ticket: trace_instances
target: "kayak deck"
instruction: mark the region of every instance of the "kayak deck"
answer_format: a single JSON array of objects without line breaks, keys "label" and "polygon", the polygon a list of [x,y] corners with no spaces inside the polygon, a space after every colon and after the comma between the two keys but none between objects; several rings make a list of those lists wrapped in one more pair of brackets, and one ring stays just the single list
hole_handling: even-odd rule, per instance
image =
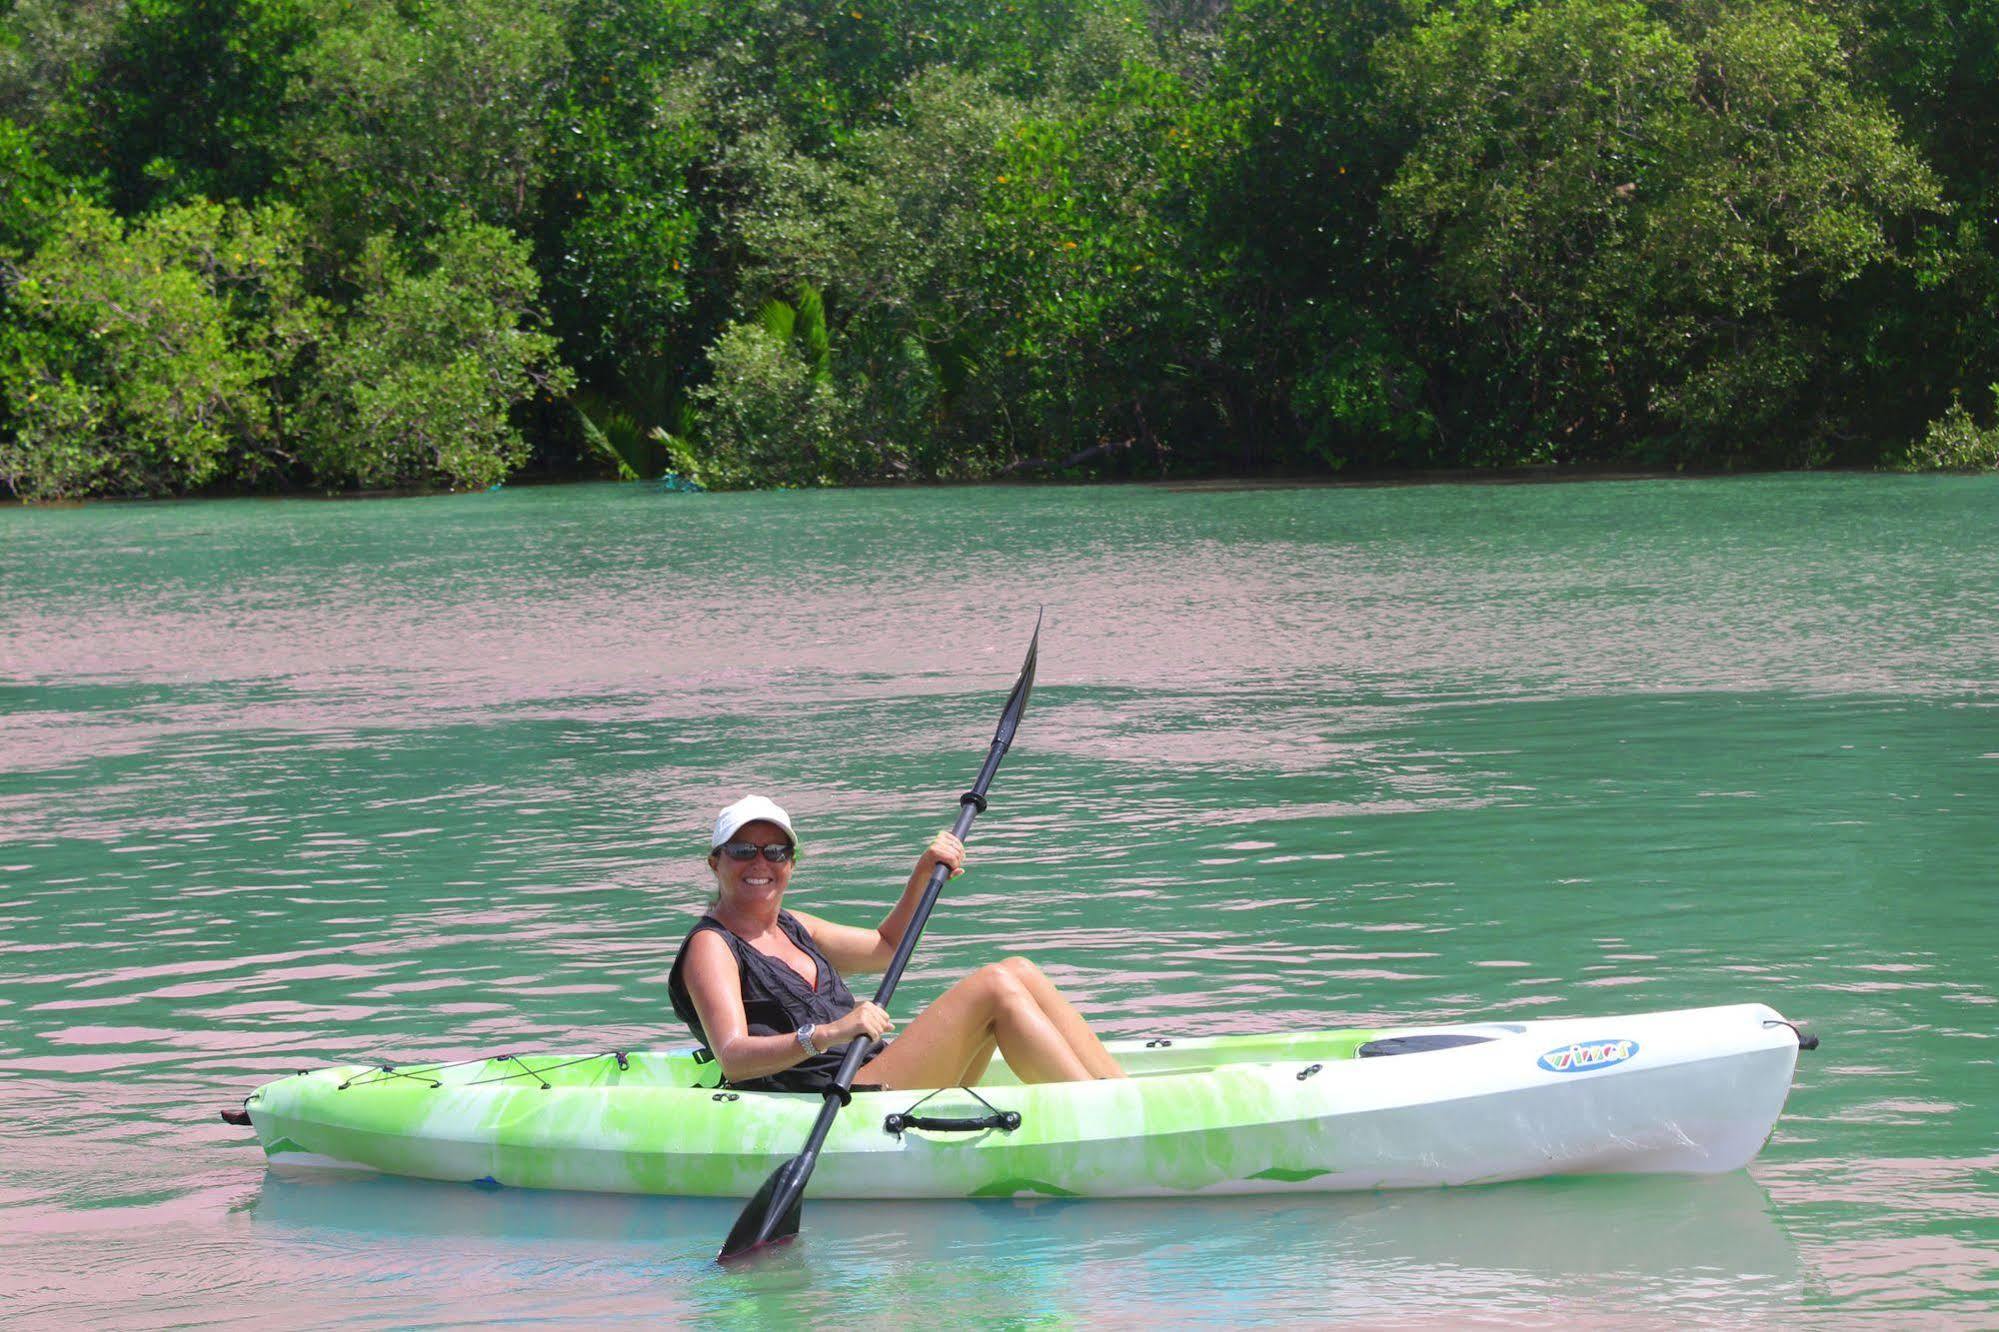
[{"label": "kayak deck", "polygon": [[[719,1064],[690,1049],[663,1051],[611,1051],[588,1055],[503,1055],[460,1061],[340,1066],[304,1076],[336,1079],[343,1089],[409,1083],[443,1090],[525,1085],[553,1090],[626,1089],[692,1090],[721,1088],[723,1081]],[[1376,1028],[1324,1032],[1114,1041],[1106,1045],[1130,1078],[1202,1073],[1226,1065],[1308,1061],[1330,1062],[1357,1058],[1361,1047],[1388,1034]],[[985,1090],[1023,1085],[1002,1058],[996,1054],[979,1086]],[[788,1093],[818,1102],[818,1093]]]}]

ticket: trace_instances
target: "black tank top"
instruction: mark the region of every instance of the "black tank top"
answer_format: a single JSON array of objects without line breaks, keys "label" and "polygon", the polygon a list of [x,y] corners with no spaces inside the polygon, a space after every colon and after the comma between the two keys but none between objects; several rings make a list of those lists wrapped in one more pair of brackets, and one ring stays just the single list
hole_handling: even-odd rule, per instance
[{"label": "black tank top", "polygon": [[[855,1000],[845,983],[815,944],[808,930],[788,912],[780,909],[776,922],[785,935],[815,963],[818,985],[811,986],[789,965],[765,954],[737,936],[713,916],[704,914],[683,940],[669,975],[669,994],[675,1012],[705,1047],[709,1041],[682,976],[687,949],[695,935],[711,929],[722,937],[736,956],[748,1035],[791,1034],[807,1023],[821,1024],[836,1020],[855,1008]],[[830,1084],[845,1052],[837,1049],[807,1058],[794,1066],[769,1076],[727,1084],[741,1090],[817,1092]],[[884,1049],[886,1042],[877,1042],[869,1057]]]}]

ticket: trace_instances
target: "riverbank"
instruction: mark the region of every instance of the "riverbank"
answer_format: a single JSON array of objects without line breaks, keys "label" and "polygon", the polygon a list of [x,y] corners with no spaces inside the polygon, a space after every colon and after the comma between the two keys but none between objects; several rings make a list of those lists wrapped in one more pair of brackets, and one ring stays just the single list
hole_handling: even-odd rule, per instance
[{"label": "riverbank", "polygon": [[[1899,469],[1860,468],[1703,470],[1630,468],[1608,465],[1536,465],[1479,469],[1358,469],[1330,475],[1304,472],[1272,472],[1258,475],[1159,478],[1036,476],[972,482],[908,481],[837,487],[790,487],[741,493],[779,493],[783,490],[835,489],[861,491],[1141,487],[1193,493],[1307,489],[1378,488],[1460,485],[1502,486],[1647,481],[1748,479],[1788,476],[1879,476],[1905,474]],[[317,490],[236,492],[219,491],[180,496],[100,496],[84,499],[30,501],[0,496],[0,507],[57,510],[107,505],[182,503],[227,499],[343,502],[419,498],[584,486],[610,486],[663,493],[689,493],[684,487],[662,486],[658,481],[618,481],[599,475],[545,473],[513,478],[501,484],[471,490],[417,486],[331,492]],[[1937,469],[1924,475],[1979,475],[1990,469]]]}]

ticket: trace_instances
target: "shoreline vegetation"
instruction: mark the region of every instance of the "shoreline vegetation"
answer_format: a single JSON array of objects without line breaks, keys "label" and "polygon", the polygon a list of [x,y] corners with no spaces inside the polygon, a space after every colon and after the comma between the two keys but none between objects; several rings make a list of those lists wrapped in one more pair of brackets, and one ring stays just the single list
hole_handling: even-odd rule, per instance
[{"label": "shoreline vegetation", "polygon": [[0,0],[0,492],[28,502],[148,495],[404,493],[612,477],[717,488],[1004,481],[1237,479],[1242,484],[1580,479],[1803,469],[1967,470],[1999,467],[1999,12],[1973,0],[1709,0],[1671,5],[1620,0],[619,0],[355,0]]},{"label": "shoreline vegetation", "polygon": [[[1987,468],[1829,467],[1810,469],[1741,468],[1694,471],[1583,464],[1524,464],[1477,468],[1386,469],[1340,473],[1298,472],[1195,476],[1095,476],[991,479],[978,481],[896,480],[829,486],[766,485],[738,487],[768,493],[802,493],[829,490],[994,488],[1042,489],[1052,487],[1118,485],[1186,492],[1227,493],[1237,491],[1320,489],[1374,489],[1443,486],[1509,487],[1608,484],[1653,481],[1742,481],[1761,477],[1930,475],[1992,472]],[[601,474],[544,472],[525,473],[477,491],[443,485],[411,485],[370,489],[202,490],[165,495],[117,494],[28,499],[0,494],[0,507],[53,510],[112,505],[235,500],[334,504],[392,499],[445,498],[473,494],[552,489],[581,485],[625,485],[652,490],[702,492],[706,487],[648,485]]]}]

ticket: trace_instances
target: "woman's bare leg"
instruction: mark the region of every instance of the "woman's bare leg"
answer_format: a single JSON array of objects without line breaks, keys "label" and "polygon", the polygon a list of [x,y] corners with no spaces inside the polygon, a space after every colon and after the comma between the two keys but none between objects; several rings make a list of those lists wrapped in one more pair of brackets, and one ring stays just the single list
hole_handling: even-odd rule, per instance
[{"label": "woman's bare leg", "polygon": [[1028,958],[1016,956],[1006,959],[998,965],[1011,971],[1022,983],[1092,1076],[1098,1078],[1120,1078],[1126,1075],[1085,1020],[1044,974]]},{"label": "woman's bare leg", "polygon": [[910,1088],[972,1085],[962,1079],[982,1073],[994,1045],[1023,1083],[1089,1080],[1093,1075],[1012,968],[997,964],[985,967],[954,986],[916,1018],[883,1053],[862,1067],[856,1079]]},{"label": "woman's bare leg", "polygon": [[991,1060],[998,1047],[996,1037],[989,1037],[962,1071],[955,1085],[963,1087],[976,1086],[983,1078]]}]

